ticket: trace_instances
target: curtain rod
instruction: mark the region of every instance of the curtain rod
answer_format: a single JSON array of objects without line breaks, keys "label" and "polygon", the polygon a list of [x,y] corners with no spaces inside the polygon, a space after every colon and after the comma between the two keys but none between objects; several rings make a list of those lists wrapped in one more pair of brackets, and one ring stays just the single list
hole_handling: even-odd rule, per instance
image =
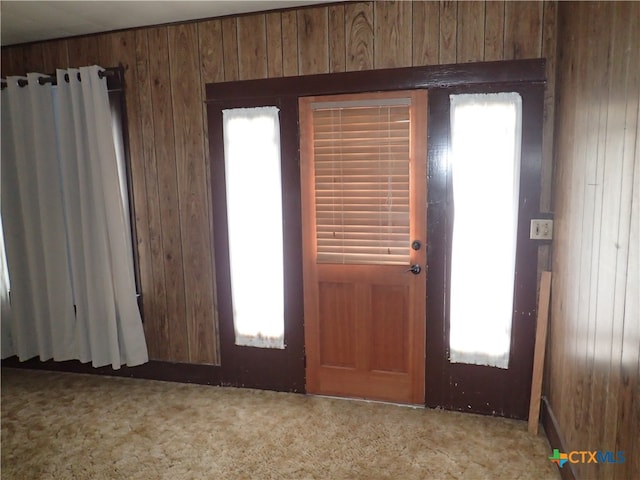
[{"label": "curtain rod", "polygon": [[[57,77],[54,75],[46,75],[38,78],[38,84],[43,85],[50,83],[53,85],[57,85]],[[100,79],[116,75],[118,72],[119,68],[106,68],[103,70],[99,70],[98,75]],[[17,79],[17,83],[20,87],[24,87],[28,85],[28,80],[23,78]],[[6,88],[7,84],[6,79],[2,78],[4,79],[0,79],[0,84],[2,89]],[[69,81],[69,75],[67,72],[64,76],[65,81],[68,83]],[[77,76],[78,81],[81,81],[81,75],[78,71]]]}]

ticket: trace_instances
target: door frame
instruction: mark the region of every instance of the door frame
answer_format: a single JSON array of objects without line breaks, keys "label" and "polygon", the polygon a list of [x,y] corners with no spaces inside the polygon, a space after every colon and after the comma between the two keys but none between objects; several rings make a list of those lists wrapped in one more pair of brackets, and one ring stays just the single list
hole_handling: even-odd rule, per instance
[{"label": "door frame", "polygon": [[[545,59],[505,61],[401,68],[215,83],[206,84],[206,103],[208,122],[215,257],[221,355],[221,383],[225,385],[242,386],[283,391],[304,392],[304,344],[298,124],[298,97],[309,96],[399,90],[429,89],[428,122],[428,192],[427,261],[427,312],[426,405],[457,409],[442,392],[447,381],[443,364],[448,361],[448,334],[443,291],[447,268],[443,260],[446,253],[446,238],[436,239],[436,235],[444,235],[445,218],[437,212],[446,199],[446,182],[442,190],[442,178],[447,179],[446,165],[447,133],[441,131],[437,115],[443,107],[432,94],[447,88],[512,88],[529,86],[542,92],[545,84]],[[223,108],[229,108],[274,105],[280,107],[281,139],[283,170],[283,194],[293,200],[297,193],[297,205],[284,208],[285,236],[285,299],[289,314],[285,321],[285,349],[275,353],[273,349],[235,346],[231,304],[227,236],[221,112]],[[498,412],[508,416],[519,416],[506,408]],[[530,383],[530,371],[524,374],[523,384]],[[441,293],[434,297],[430,289],[439,287]],[[287,238],[287,232],[294,230],[298,232]]]}]

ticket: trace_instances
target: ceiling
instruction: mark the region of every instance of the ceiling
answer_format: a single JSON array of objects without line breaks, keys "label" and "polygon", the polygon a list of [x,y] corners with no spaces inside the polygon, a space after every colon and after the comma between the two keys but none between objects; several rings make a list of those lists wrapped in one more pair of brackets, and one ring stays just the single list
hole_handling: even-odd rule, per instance
[{"label": "ceiling", "polygon": [[235,14],[301,6],[328,2],[319,0],[303,1],[286,0],[278,1],[263,0],[251,1],[229,0],[191,1],[134,1],[106,0],[64,1],[11,1],[1,0],[0,5],[0,17],[1,25],[0,34],[2,46],[65,37],[130,28]]}]

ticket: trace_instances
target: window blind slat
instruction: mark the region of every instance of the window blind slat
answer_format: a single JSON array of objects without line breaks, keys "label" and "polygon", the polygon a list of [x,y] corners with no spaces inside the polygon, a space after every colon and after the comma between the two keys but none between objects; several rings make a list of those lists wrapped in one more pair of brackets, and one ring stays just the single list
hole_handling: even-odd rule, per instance
[{"label": "window blind slat", "polygon": [[409,260],[409,220],[410,216],[409,199],[410,103],[403,99],[400,105],[379,105],[373,100],[358,106],[332,104],[326,108],[319,103],[314,106],[313,117],[317,260],[319,263],[384,264],[407,264]]}]

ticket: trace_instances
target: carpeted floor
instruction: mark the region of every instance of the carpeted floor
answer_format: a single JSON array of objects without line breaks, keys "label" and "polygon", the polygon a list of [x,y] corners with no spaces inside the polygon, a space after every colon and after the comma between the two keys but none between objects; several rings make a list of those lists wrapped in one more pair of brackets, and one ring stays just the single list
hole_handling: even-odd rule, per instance
[{"label": "carpeted floor", "polygon": [[2,437],[1,467],[3,480],[70,479],[288,479],[311,478],[336,479],[559,479],[556,467],[548,460],[549,446],[545,436],[532,437],[526,432],[526,422],[434,410],[252,390],[189,385],[152,381],[4,368],[2,372]]}]

